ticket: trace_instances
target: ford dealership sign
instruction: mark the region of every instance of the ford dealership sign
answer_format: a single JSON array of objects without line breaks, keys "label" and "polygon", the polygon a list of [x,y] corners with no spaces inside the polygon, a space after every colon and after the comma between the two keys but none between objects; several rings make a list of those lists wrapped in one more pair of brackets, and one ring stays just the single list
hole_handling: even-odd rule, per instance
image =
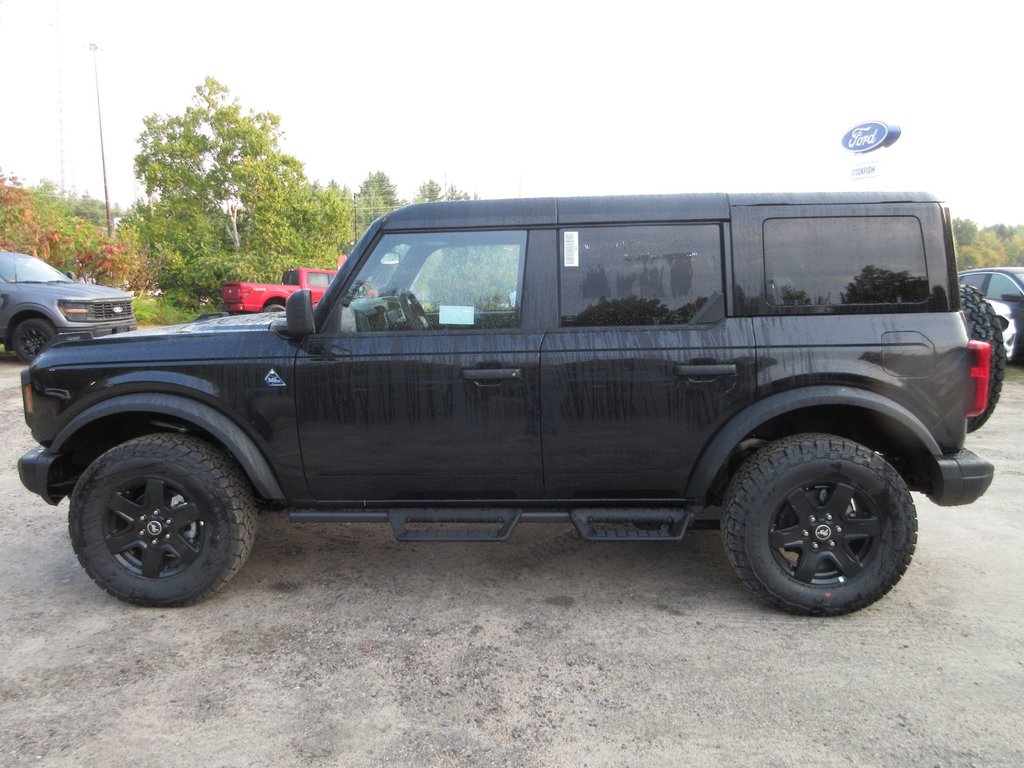
[{"label": "ford dealership sign", "polygon": [[899,127],[875,121],[867,121],[852,128],[843,136],[842,143],[845,149],[855,153],[866,153],[884,147],[891,146],[899,138],[901,131]]}]

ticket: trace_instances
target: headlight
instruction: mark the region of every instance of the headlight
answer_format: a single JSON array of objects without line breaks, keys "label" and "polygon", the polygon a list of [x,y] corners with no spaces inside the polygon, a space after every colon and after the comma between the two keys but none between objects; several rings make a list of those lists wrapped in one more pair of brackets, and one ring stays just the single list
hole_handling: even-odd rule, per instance
[{"label": "headlight", "polygon": [[89,315],[90,309],[90,305],[88,302],[60,300],[58,303],[59,308],[63,315],[69,320],[83,320]]}]

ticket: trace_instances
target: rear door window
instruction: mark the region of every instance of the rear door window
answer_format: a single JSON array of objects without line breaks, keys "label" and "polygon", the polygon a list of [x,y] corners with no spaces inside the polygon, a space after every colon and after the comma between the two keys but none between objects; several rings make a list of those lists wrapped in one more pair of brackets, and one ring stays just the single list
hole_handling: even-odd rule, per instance
[{"label": "rear door window", "polygon": [[714,297],[720,297],[723,287],[721,230],[717,224],[594,227],[562,230],[561,236],[560,301],[562,327],[684,325],[700,321],[700,309]]}]

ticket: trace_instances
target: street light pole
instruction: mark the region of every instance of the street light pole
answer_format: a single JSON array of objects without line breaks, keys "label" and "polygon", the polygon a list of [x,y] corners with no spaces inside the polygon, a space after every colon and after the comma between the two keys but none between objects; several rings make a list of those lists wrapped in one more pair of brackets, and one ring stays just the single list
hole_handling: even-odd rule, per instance
[{"label": "street light pole", "polygon": [[97,111],[99,123],[99,131],[101,150],[101,157],[103,178],[107,231],[108,237],[112,237],[113,226],[107,179],[103,133],[102,118],[100,104],[100,94],[98,80],[98,70],[96,52],[99,46],[90,42],[89,47],[93,54],[94,64],[94,76],[96,89],[97,107]]}]

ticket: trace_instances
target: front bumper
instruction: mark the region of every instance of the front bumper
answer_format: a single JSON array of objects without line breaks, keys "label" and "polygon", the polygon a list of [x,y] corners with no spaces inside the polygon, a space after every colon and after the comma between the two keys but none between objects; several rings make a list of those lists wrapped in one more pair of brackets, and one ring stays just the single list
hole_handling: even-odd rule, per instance
[{"label": "front bumper", "polygon": [[51,505],[58,505],[62,498],[70,493],[70,489],[61,485],[65,484],[51,482],[51,471],[62,458],[61,454],[51,453],[41,446],[37,446],[19,459],[18,464],[19,477],[26,488],[41,497]]},{"label": "front bumper", "polygon": [[970,504],[982,496],[991,484],[994,474],[994,468],[992,464],[982,459],[969,450],[963,450],[958,453],[936,459],[936,472],[933,478],[933,490],[928,496],[933,503],[942,506],[953,506]]}]

